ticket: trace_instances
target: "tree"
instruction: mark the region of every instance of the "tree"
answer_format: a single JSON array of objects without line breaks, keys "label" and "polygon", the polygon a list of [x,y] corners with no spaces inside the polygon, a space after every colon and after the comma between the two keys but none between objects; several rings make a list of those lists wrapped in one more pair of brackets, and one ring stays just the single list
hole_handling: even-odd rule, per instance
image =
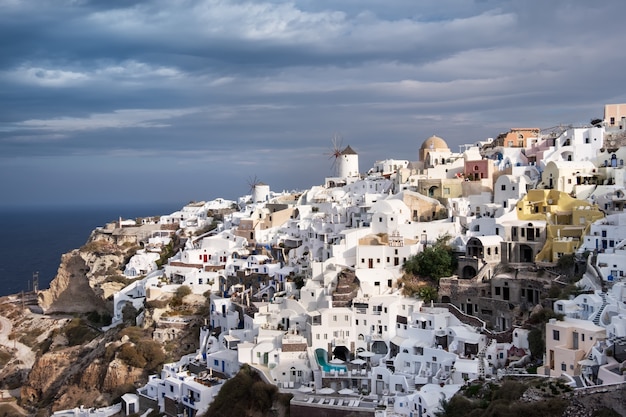
[{"label": "tree", "polygon": [[428,246],[421,252],[409,258],[403,265],[403,269],[406,273],[426,278],[430,278],[437,281],[441,278],[452,275],[456,266],[454,256],[451,248],[447,243],[450,237],[446,235],[439,238],[434,245]]},{"label": "tree", "polygon": [[426,303],[431,301],[436,302],[438,299],[438,294],[437,289],[431,286],[426,285],[419,288],[417,292],[417,296]]},{"label": "tree", "polygon": [[122,317],[124,322],[134,322],[137,316],[137,311],[135,307],[129,302],[127,302],[124,306],[122,310]]},{"label": "tree", "polygon": [[541,329],[537,328],[533,328],[528,335],[528,339],[529,347],[532,357],[536,359],[542,358],[545,350],[545,343]]}]

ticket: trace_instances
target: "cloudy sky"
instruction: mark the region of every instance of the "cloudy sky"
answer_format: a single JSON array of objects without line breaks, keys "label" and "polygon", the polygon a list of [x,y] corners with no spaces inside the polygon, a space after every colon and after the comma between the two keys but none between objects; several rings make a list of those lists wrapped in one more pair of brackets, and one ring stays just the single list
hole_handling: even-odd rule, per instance
[{"label": "cloudy sky", "polygon": [[444,138],[452,147],[493,136],[512,127],[549,127],[561,124],[583,124],[603,115],[603,104],[625,102],[626,60],[622,0],[497,0],[301,0],[289,1],[162,0],[146,1],[28,0],[0,0],[0,205],[93,204],[127,204],[235,198],[249,191],[248,181],[255,176],[276,190],[301,189],[320,183],[333,172],[328,157],[333,136],[339,135],[360,154],[361,171],[366,171],[378,159],[393,158],[415,160],[421,142],[434,133]]}]

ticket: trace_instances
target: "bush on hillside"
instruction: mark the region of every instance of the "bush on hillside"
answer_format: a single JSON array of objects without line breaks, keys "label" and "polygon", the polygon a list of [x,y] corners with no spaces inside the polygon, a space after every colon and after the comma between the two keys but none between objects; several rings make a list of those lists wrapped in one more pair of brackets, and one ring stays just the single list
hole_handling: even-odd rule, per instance
[{"label": "bush on hillside", "polygon": [[79,318],[74,318],[62,329],[66,338],[69,346],[73,346],[80,345],[84,344],[92,340],[97,336],[98,336],[99,332],[92,328],[83,320]]},{"label": "bush on hillside", "polygon": [[447,244],[448,236],[443,236],[437,240],[435,244],[431,246],[427,246],[423,251],[407,259],[403,266],[403,270],[408,274],[432,279],[437,282],[440,278],[449,276],[453,274],[456,267],[456,261],[451,247]]}]

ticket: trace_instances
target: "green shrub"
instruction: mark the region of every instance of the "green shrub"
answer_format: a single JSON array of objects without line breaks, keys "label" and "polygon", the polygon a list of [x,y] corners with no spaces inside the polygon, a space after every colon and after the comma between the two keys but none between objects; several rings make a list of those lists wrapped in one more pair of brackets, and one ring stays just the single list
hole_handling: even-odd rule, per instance
[{"label": "green shrub", "polygon": [[37,338],[43,333],[43,329],[41,329],[35,328],[23,334],[19,337],[19,342],[23,344],[32,348],[37,344]]},{"label": "green shrub", "polygon": [[86,343],[92,340],[99,334],[96,330],[92,328],[83,320],[79,318],[74,318],[62,329],[68,342],[68,345],[71,346],[81,345]]},{"label": "green shrub", "polygon": [[129,340],[134,343],[137,343],[144,338],[149,337],[149,333],[145,330],[139,327],[135,326],[130,326],[125,328],[119,332],[119,337],[121,338],[128,335]]},{"label": "green shrub", "polygon": [[118,358],[131,367],[142,368],[146,366],[147,362],[143,355],[139,352],[134,344],[130,343],[126,343],[122,345],[118,353]]},{"label": "green shrub", "polygon": [[176,289],[175,296],[178,297],[183,298],[188,295],[192,293],[192,291],[190,287],[186,285],[181,285]]},{"label": "green shrub", "polygon": [[136,347],[139,354],[141,354],[144,359],[146,363],[145,367],[147,371],[154,371],[161,365],[165,362],[166,356],[164,351],[159,343],[153,340],[143,340],[138,342]]},{"label": "green shrub", "polygon": [[146,307],[150,309],[161,309],[167,307],[169,301],[165,300],[152,300],[147,302],[146,303]]}]

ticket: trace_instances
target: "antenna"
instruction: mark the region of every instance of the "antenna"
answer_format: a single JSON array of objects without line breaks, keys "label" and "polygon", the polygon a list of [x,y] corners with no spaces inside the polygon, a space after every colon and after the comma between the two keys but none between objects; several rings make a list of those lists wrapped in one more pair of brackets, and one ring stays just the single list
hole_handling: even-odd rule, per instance
[{"label": "antenna", "polygon": [[341,157],[342,153],[342,137],[335,133],[332,138],[332,147],[330,152],[326,153],[329,157],[328,159],[332,159],[332,169],[337,176],[339,167],[338,168],[337,160]]},{"label": "antenna", "polygon": [[38,283],[39,275],[39,271],[37,271],[33,273],[32,286],[33,284],[33,292],[36,293],[37,293],[38,289]]}]

